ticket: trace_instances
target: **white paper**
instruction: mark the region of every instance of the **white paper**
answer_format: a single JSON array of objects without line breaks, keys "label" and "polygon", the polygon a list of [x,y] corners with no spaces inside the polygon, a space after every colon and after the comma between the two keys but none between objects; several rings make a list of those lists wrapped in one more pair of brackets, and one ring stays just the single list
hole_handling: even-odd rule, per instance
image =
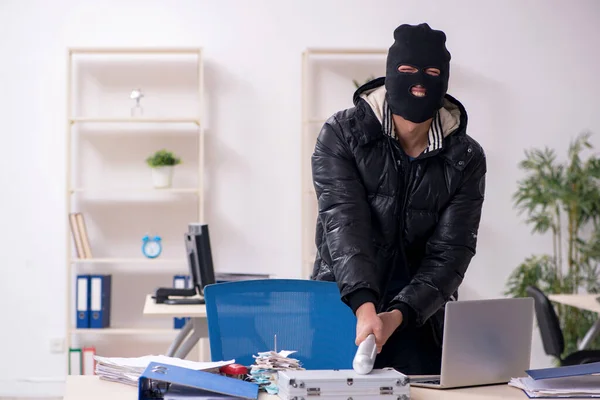
[{"label": "white paper", "polygon": [[560,378],[544,379],[535,380],[529,377],[515,378],[510,380],[509,385],[526,391],[529,396],[534,397],[549,397],[547,396],[564,397],[573,396],[577,395],[591,397],[600,397],[600,375],[585,375],[583,376],[577,376]]},{"label": "white paper", "polygon": [[197,370],[204,370],[216,368],[219,368],[226,365],[233,364],[235,360],[216,362],[198,362],[169,357],[162,355],[150,355],[136,358],[111,358],[96,356],[95,357],[97,361],[107,365],[119,366],[129,368],[141,368],[145,369],[149,363],[154,362]]},{"label": "white paper", "polygon": [[289,355],[290,355],[296,352],[296,351],[281,350],[278,354],[282,357],[285,358],[289,357]]},{"label": "white paper", "polygon": [[206,371],[216,369],[226,365],[233,364],[235,360],[216,362],[198,362],[169,357],[162,355],[150,355],[136,358],[114,358],[95,356],[97,362],[96,367],[96,373],[102,379],[132,385],[136,385],[139,377],[151,362],[155,362],[195,370],[202,370]]}]

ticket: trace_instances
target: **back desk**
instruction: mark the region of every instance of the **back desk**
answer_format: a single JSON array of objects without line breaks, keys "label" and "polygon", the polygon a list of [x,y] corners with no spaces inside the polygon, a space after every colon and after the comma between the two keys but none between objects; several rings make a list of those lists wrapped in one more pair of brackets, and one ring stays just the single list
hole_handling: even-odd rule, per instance
[{"label": "back desk", "polygon": [[[138,397],[137,388],[118,383],[103,381],[96,376],[68,376],[66,382],[65,393],[64,400],[137,400]],[[411,400],[481,400],[492,399],[496,400],[529,399],[521,390],[505,385],[495,385],[472,388],[441,390],[419,388],[411,387]],[[261,394],[258,400],[279,400],[279,396]]]}]

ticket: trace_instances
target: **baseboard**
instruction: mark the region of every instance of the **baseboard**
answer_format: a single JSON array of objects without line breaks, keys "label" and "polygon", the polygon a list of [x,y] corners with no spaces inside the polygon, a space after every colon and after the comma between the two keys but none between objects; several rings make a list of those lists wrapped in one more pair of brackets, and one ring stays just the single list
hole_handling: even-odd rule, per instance
[{"label": "baseboard", "polygon": [[64,378],[24,378],[26,379],[4,380],[0,382],[0,398],[6,397],[9,398],[62,398],[64,394],[65,383]]}]

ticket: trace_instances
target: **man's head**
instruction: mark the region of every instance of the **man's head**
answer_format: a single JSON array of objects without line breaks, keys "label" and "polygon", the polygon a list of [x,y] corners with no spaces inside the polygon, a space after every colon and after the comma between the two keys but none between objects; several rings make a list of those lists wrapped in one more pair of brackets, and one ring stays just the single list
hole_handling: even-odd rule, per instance
[{"label": "man's head", "polygon": [[444,97],[448,88],[449,74],[449,67],[451,56],[445,46],[446,36],[442,31],[432,30],[427,23],[423,23],[415,26],[404,24],[394,30],[394,42],[389,49],[387,59],[385,85],[387,93],[387,100],[393,114],[399,115],[405,119],[416,123],[420,123],[432,118],[437,110],[442,107]]}]

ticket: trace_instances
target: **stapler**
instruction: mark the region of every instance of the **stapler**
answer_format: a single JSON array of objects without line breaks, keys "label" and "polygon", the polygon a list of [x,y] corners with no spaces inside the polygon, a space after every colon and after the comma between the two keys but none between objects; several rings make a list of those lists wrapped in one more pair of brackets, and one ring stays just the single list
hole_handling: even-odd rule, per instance
[{"label": "stapler", "polygon": [[[164,287],[156,289],[154,297],[156,304],[203,304],[203,299],[195,297],[198,294],[195,288],[186,289],[178,288],[169,288]],[[170,298],[170,296],[174,296],[179,298]]]}]

